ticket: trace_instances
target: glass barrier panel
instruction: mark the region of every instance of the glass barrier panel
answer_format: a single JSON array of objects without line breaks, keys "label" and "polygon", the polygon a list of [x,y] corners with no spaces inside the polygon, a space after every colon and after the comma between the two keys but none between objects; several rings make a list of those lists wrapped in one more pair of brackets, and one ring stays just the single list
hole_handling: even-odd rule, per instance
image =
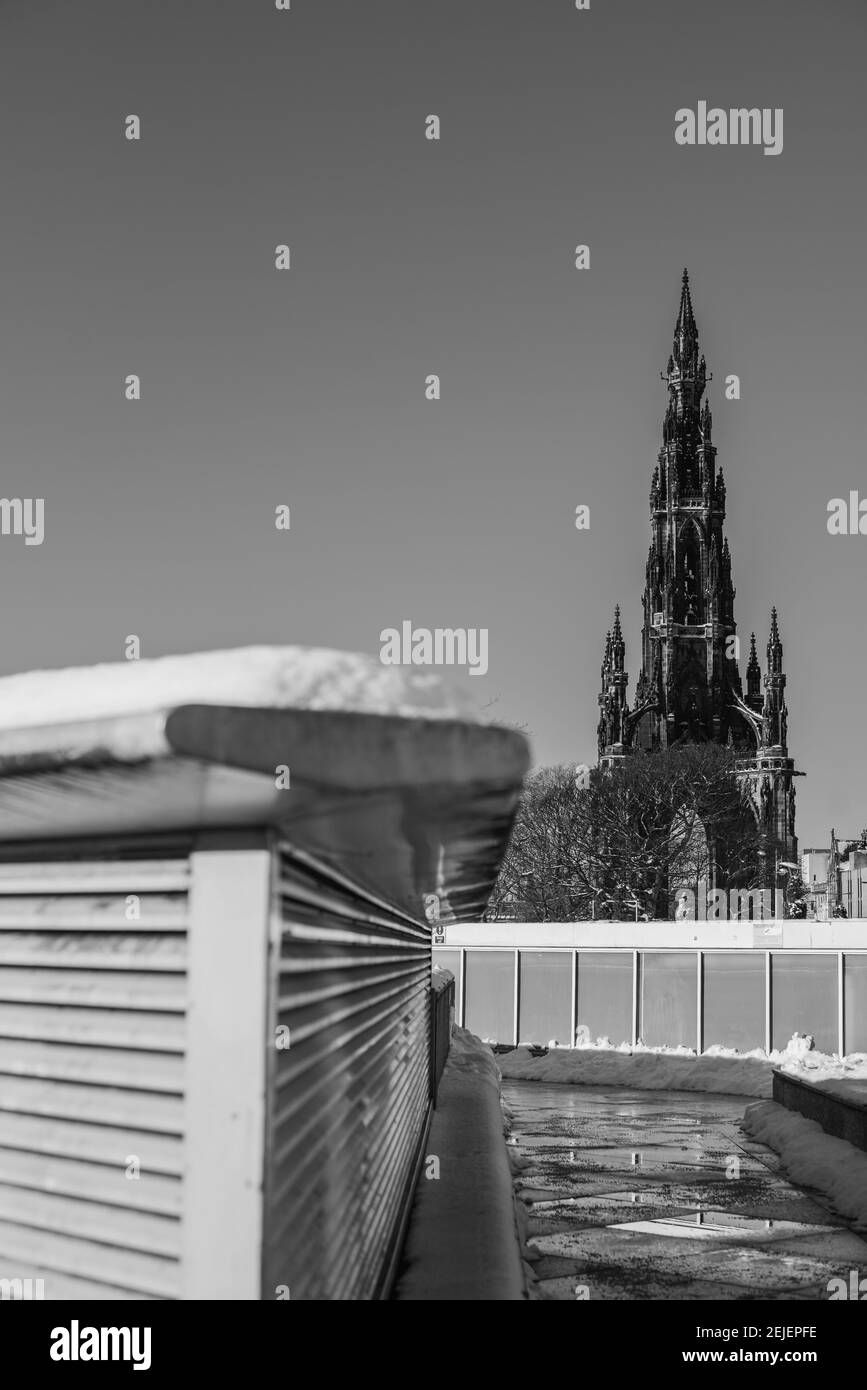
[{"label": "glass barrier panel", "polygon": [[765,953],[709,953],[704,954],[704,1048],[723,1046],[743,1052],[765,1047]]},{"label": "glass barrier panel", "polygon": [[837,960],[835,955],[772,953],[771,969],[772,1045],[775,1050],[784,1050],[795,1033],[812,1035],[816,1051],[835,1053],[838,1048],[837,1021]]},{"label": "glass barrier panel", "polygon": [[648,1046],[677,1046],[696,1047],[697,989],[697,956],[695,952],[646,952],[640,952],[641,1003],[640,1012],[640,1035],[642,1042]]},{"label": "glass barrier panel", "polygon": [[514,951],[468,950],[466,954],[466,1027],[484,1041],[515,1044],[514,1027]]},{"label": "glass barrier panel", "polygon": [[572,993],[572,952],[540,951],[536,952],[521,950],[520,955],[519,1037],[520,1043],[545,1045],[556,1040],[561,1045],[571,1045]]},{"label": "glass barrier panel", "polygon": [[617,952],[580,952],[578,962],[578,985],[577,1036],[592,1043],[601,1038],[607,1038],[612,1044],[631,1043],[633,1034],[632,1009],[632,991],[633,959],[631,951]]},{"label": "glass barrier panel", "polygon": [[867,955],[844,954],[844,1049],[847,1054],[856,1052],[867,1053]]}]

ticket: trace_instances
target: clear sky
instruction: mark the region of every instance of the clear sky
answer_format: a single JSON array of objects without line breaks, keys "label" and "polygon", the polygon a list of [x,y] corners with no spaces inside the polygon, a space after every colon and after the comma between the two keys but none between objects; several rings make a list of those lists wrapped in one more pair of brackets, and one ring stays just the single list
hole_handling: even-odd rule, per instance
[{"label": "clear sky", "polygon": [[[2,672],[122,659],[126,634],[140,635],[143,656],[250,643],[308,643],[378,653],[380,629],[402,623],[489,629],[489,674],[458,678],[505,720],[527,726],[538,762],[595,760],[599,663],[615,600],[621,602],[633,690],[649,528],[648,495],[665,403],[663,383],[684,264],[689,267],[728,502],[738,627],[745,648],[754,627],[763,657],[772,602],[778,606],[788,680],[790,750],[808,777],[798,784],[801,847],[867,825],[865,727],[867,537],[827,535],[827,500],[867,486],[864,434],[866,298],[863,74],[867,57],[867,8],[861,0],[594,0],[586,13],[563,0],[297,0],[282,14],[267,0],[4,0],[0,7],[0,119],[2,146],[0,398],[5,496],[45,498],[45,543],[0,536],[0,582],[6,614]],[[784,149],[774,158],[753,147],[678,147],[674,139],[676,109],[709,105],[784,108]],[[124,400],[126,374],[141,375],[142,400]],[[292,270],[274,270],[274,247],[291,245]],[[291,532],[274,529],[274,507],[291,506]],[[590,270],[574,269],[575,244],[591,245]],[[128,113],[142,118],[140,142],[123,138]],[[425,400],[427,374],[441,375],[442,400]],[[740,375],[741,401],[724,401],[723,381]],[[591,506],[590,532],[574,530],[577,504]],[[440,142],[423,138],[428,114],[441,116]]]}]

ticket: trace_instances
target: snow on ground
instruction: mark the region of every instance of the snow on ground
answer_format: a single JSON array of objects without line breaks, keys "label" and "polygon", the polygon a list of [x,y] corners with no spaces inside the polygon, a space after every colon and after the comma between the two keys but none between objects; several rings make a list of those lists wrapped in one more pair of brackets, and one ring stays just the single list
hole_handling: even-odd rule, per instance
[{"label": "snow on ground", "polygon": [[476,702],[460,686],[448,687],[438,675],[382,665],[376,657],[317,648],[254,646],[62,669],[35,671],[0,678],[0,730],[48,725],[141,713],[192,703],[355,712],[430,718],[478,718]]},{"label": "snow on ground", "polygon": [[867,1106],[867,1053],[852,1054],[841,1059],[814,1052],[806,1052],[803,1056],[785,1060],[780,1069],[794,1076],[799,1080],[847,1101],[851,1104],[863,1107]]},{"label": "snow on ground", "polygon": [[687,1090],[761,1097],[772,1095],[772,1072],[775,1067],[806,1081],[821,1082],[828,1090],[836,1083],[847,1087],[854,1081],[867,1087],[867,1054],[855,1054],[843,1059],[807,1050],[810,1040],[796,1034],[785,1051],[739,1053],[732,1049],[713,1047],[699,1055],[685,1047],[653,1048],[623,1044],[617,1047],[600,1038],[595,1047],[553,1048],[543,1056],[537,1056],[524,1046],[497,1058],[504,1079],[590,1085],[616,1085],[639,1089]]},{"label": "snow on ground", "polygon": [[[827,1092],[858,1106],[867,1107],[867,1080],[833,1078],[829,1080],[820,1080],[816,1082],[817,1089]],[[812,1083],[813,1078],[808,1075],[799,1078]]]},{"label": "snow on ground", "polygon": [[491,1050],[465,1029],[455,1027],[426,1147],[425,1164],[417,1186],[395,1294],[397,1301],[522,1301],[526,1296],[511,1169],[504,1139],[499,1076]]},{"label": "snow on ground", "polygon": [[709,1091],[752,1096],[770,1096],[772,1068],[766,1059],[699,1056],[684,1049],[666,1051],[640,1048],[599,1049],[582,1047],[574,1049],[557,1049],[540,1058],[522,1047],[497,1058],[504,1079],[574,1084],[620,1086],[632,1089]]},{"label": "snow on ground", "polygon": [[768,1146],[780,1155],[786,1176],[798,1185],[815,1190],[829,1199],[838,1213],[853,1222],[856,1230],[867,1236],[867,1154],[846,1141],[826,1134],[819,1124],[772,1101],[753,1104],[746,1108],[743,1125],[750,1137]]},{"label": "snow on ground", "polygon": [[447,1061],[448,1068],[464,1077],[474,1077],[487,1087],[491,1087],[496,1093],[499,1101],[499,1081],[497,1061],[478,1037],[462,1027],[455,1025],[452,1030],[450,1048]]}]

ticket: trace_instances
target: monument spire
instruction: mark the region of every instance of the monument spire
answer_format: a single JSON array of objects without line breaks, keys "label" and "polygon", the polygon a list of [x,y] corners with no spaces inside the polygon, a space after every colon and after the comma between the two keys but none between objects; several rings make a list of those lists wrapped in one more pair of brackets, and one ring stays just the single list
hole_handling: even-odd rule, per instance
[{"label": "monument spire", "polygon": [[764,682],[752,634],[746,672],[746,700],[738,664],[731,553],[725,532],[726,490],[712,437],[712,418],[705,391],[709,378],[704,357],[699,355],[699,338],[688,271],[683,271],[672,349],[663,378],[668,395],[659,450],[649,493],[651,541],[646,563],[640,669],[631,712],[619,604],[607,639],[599,704],[598,745],[600,766],[612,767],[634,753],[663,751],[678,743],[711,742],[736,749],[751,782],[757,817],[769,846],[768,864],[797,859],[794,778],[800,775],[788,755],[783,654],[776,609],[772,610]]}]

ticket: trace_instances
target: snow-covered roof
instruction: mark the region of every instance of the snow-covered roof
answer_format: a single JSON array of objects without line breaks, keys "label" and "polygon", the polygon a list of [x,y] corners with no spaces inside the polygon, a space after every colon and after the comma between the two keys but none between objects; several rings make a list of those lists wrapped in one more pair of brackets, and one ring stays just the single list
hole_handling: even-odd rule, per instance
[{"label": "snow-covered roof", "polygon": [[[254,647],[10,676],[0,679],[0,844],[233,828],[276,827],[300,848],[323,857],[402,902],[421,892],[441,891],[445,915],[471,919],[482,911],[503,851],[529,757],[526,741],[517,733],[483,722],[470,695],[446,689],[435,674],[381,665],[372,657],[299,647]],[[289,769],[280,786],[277,768]]]},{"label": "snow-covered roof", "polygon": [[478,719],[474,701],[457,687],[448,693],[436,674],[403,667],[383,665],[370,656],[318,648],[253,646],[61,669],[34,671],[0,678],[0,731],[127,715],[192,704],[344,711],[408,717]]}]

